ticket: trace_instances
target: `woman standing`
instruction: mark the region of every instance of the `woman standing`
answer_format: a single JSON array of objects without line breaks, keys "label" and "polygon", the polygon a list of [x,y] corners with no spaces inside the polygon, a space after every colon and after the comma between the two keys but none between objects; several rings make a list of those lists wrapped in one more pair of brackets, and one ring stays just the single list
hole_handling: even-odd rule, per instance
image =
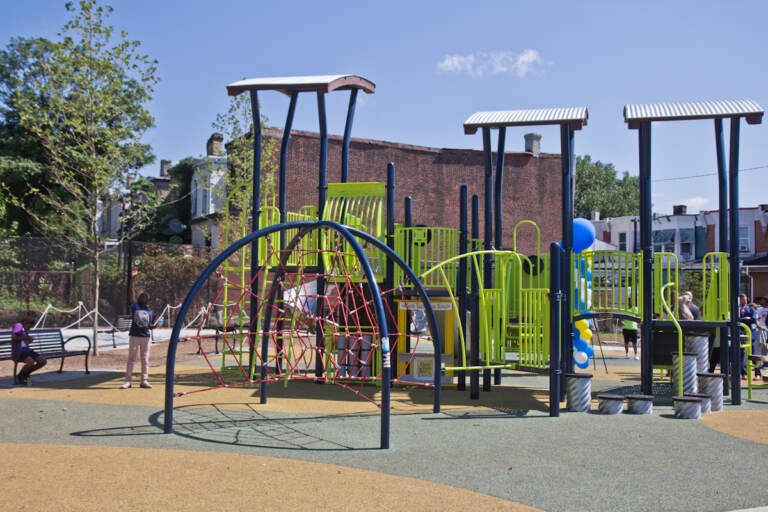
[{"label": "woman standing", "polygon": [[149,297],[147,293],[142,291],[136,299],[134,284],[135,277],[138,273],[138,269],[133,269],[129,283],[129,296],[132,321],[129,333],[129,351],[126,369],[125,381],[120,388],[126,389],[131,387],[131,383],[134,363],[140,351],[141,357],[141,375],[140,388],[152,388],[148,380],[148,373],[150,353],[150,331],[153,327],[153,313],[148,304]]}]

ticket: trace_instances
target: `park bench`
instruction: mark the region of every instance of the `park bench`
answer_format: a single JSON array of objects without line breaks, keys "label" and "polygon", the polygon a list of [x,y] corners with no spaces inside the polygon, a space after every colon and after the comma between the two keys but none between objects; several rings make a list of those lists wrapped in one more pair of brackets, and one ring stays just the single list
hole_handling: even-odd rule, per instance
[{"label": "park bench", "polygon": [[[90,338],[84,335],[78,335],[70,337],[65,340],[61,329],[39,329],[30,331],[30,334],[34,339],[30,346],[36,352],[41,356],[47,359],[62,359],[58,373],[62,373],[63,369],[64,359],[68,357],[79,356],[85,356],[85,374],[90,373],[88,366],[88,360],[91,347],[91,343]],[[11,353],[11,339],[12,331],[0,331],[0,361],[9,360],[13,360]],[[86,349],[69,350],[66,347],[67,343],[78,338],[82,338],[86,340],[88,344]],[[14,361],[13,377],[15,383],[17,376],[18,362]]]},{"label": "park bench", "polygon": [[99,333],[104,334],[112,334],[112,340],[113,348],[116,348],[116,343],[115,334],[118,332],[127,332],[130,328],[132,321],[131,315],[119,315],[117,318],[116,324],[109,329],[99,331]]}]

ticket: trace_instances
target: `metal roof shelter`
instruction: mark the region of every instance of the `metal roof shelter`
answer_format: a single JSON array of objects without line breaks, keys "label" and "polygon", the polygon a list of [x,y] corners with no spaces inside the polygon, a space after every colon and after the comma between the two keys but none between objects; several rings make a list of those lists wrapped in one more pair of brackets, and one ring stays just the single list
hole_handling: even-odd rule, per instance
[{"label": "metal roof shelter", "polygon": [[362,89],[365,93],[373,93],[376,85],[366,79],[356,75],[321,75],[319,76],[305,76],[258,78],[246,79],[227,85],[227,91],[230,96],[234,96],[242,92],[258,90],[276,90],[290,96],[295,91],[311,91],[327,93],[336,90]]},{"label": "metal roof shelter", "polygon": [[638,129],[643,122],[691,120],[708,119],[720,119],[738,117],[744,117],[748,124],[761,124],[764,110],[755,102],[748,99],[741,100],[727,100],[692,102],[628,105],[624,106],[624,117],[630,129]]},{"label": "metal roof shelter", "polygon": [[483,127],[496,128],[511,126],[552,125],[569,124],[574,131],[580,129],[587,123],[587,109],[582,107],[575,108],[557,108],[501,111],[483,111],[475,113],[465,121],[464,126],[465,134],[474,134],[478,129]]},{"label": "metal roof shelter", "polygon": [[[743,117],[748,124],[761,124],[764,112],[760,105],[750,99],[695,102],[625,105],[624,117],[629,129],[637,129],[639,145],[640,213],[640,243],[643,254],[643,318],[641,336],[643,348],[641,353],[642,379],[641,385],[643,393],[651,394],[653,373],[652,362],[652,291],[653,253],[651,187],[651,123],[656,122],[714,119],[719,188],[720,233],[718,250],[729,253],[731,281],[729,293],[732,305],[738,304],[739,286],[739,258],[738,237],[732,235],[729,242],[728,233],[738,233],[738,165],[740,121]],[[730,358],[732,403],[738,406],[741,402],[739,343],[731,343]],[[738,315],[731,315],[730,325],[721,329],[721,339],[725,339],[729,329],[731,339],[739,340]],[[726,172],[725,147],[723,119],[730,119],[729,158]],[[722,367],[727,368],[728,351],[723,351]]]},{"label": "metal roof shelter", "polygon": [[[588,112],[584,106],[574,108],[557,108],[477,112],[469,117],[464,124],[464,134],[475,134],[479,128],[482,132],[485,161],[485,234],[484,239],[485,249],[492,249],[492,216],[495,211],[495,244],[497,249],[502,249],[502,218],[501,209],[506,127],[515,126],[559,125],[561,138],[562,202],[562,223],[561,258],[570,257],[573,244],[572,227],[573,219],[573,197],[575,164],[574,153],[574,131],[580,129],[587,124]],[[552,350],[550,397],[550,415],[559,415],[563,374],[560,368],[556,350]],[[563,318],[570,318],[570,301],[571,265],[563,259],[560,286],[562,300],[560,305]],[[498,142],[495,178],[495,186],[491,140],[492,129],[498,130]],[[562,322],[560,326],[561,340],[570,340],[572,335],[570,322]],[[571,345],[564,342],[561,345],[563,361],[571,361]],[[491,279],[491,257],[486,257],[484,262],[486,279]],[[475,396],[475,381],[471,395]],[[495,199],[495,209],[492,202],[492,195]]]},{"label": "metal roof shelter", "polygon": [[348,159],[352,125],[358,91],[362,90],[369,94],[375,92],[375,84],[359,75],[331,75],[253,78],[241,80],[227,85],[227,91],[230,96],[236,96],[244,92],[250,93],[253,123],[255,134],[254,141],[253,186],[253,226],[258,226],[260,205],[259,185],[261,170],[261,150],[262,144],[261,121],[258,99],[258,91],[278,91],[291,97],[281,143],[279,173],[279,207],[282,223],[286,220],[286,202],[285,177],[287,165],[287,154],[298,95],[303,92],[313,92],[317,95],[320,141],[318,211],[322,211],[327,187],[327,155],[328,139],[325,94],[339,90],[350,90],[350,95],[342,147],[342,183],[348,180]]}]

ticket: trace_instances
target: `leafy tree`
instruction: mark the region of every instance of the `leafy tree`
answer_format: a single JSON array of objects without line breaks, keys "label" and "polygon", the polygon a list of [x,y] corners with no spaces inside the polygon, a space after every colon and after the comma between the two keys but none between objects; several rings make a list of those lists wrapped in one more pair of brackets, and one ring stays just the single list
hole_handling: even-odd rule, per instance
[{"label": "leafy tree", "polygon": [[[114,42],[114,28],[106,23],[113,9],[108,5],[99,5],[97,0],[81,0],[76,4],[67,1],[65,7],[73,16],[63,27],[60,41],[31,46],[36,50],[27,54],[24,86],[16,88],[7,107],[17,112],[20,132],[32,138],[42,151],[45,170],[50,180],[28,186],[27,194],[15,199],[17,206],[32,199],[46,206],[29,212],[33,222],[42,233],[64,236],[88,253],[94,270],[93,301],[95,307],[94,338],[98,327],[100,241],[97,222],[100,212],[100,202],[122,182],[125,173],[150,163],[154,158],[148,146],[140,142],[141,135],[155,122],[146,107],[156,82],[156,62],[139,52],[140,42],[128,40],[125,32],[121,32]],[[135,204],[131,215],[143,205]],[[21,40],[16,40],[18,49],[22,47]]]},{"label": "leafy tree", "polygon": [[575,175],[574,215],[578,217],[589,218],[593,211],[599,211],[602,218],[618,217],[639,214],[639,179],[635,176],[630,176],[626,172],[618,179],[616,170],[612,164],[604,164],[600,161],[592,162],[591,156],[577,156]]},{"label": "leafy tree", "polygon": [[[13,38],[5,49],[0,51],[0,195],[4,197],[5,207],[0,214],[0,226],[8,231],[8,235],[40,235],[27,212],[35,210],[46,210],[42,215],[47,216],[54,212],[39,203],[36,195],[28,193],[30,183],[45,183],[50,185],[50,179],[45,170],[45,157],[39,145],[20,125],[18,112],[15,107],[15,99],[23,95],[35,94],[31,84],[42,79],[45,73],[39,63],[47,61],[52,52],[53,43],[43,38],[29,39]],[[41,95],[40,100],[41,107],[46,106],[47,102]]]},{"label": "leafy tree", "polygon": [[[213,128],[221,132],[227,141],[226,150],[228,173],[222,184],[225,193],[227,206],[231,212],[237,213],[237,221],[230,216],[230,224],[225,227],[226,241],[233,241],[243,235],[251,218],[253,161],[253,120],[249,94],[242,94],[231,98],[227,112],[217,115]],[[277,168],[275,164],[278,149],[277,138],[266,135],[262,139],[262,152],[261,159],[262,165],[260,187],[261,204],[265,206],[276,206],[277,201],[276,186]],[[267,118],[262,116],[261,123],[263,129],[266,124]],[[236,234],[241,231],[240,236],[228,236],[230,231]]]},{"label": "leafy tree", "polygon": [[160,201],[156,194],[154,186],[151,181],[144,177],[140,177],[128,185],[127,190],[118,193],[127,199],[126,207],[123,211],[122,221],[123,231],[121,239],[153,241],[157,239],[157,228],[159,224],[157,217]]}]

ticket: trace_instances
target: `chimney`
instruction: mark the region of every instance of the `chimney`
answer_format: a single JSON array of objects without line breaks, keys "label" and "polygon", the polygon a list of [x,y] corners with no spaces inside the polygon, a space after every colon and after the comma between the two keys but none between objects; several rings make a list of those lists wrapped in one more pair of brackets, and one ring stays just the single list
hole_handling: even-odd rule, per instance
[{"label": "chimney", "polygon": [[223,141],[223,135],[220,133],[213,133],[208,140],[206,146],[206,152],[208,156],[221,156],[223,152],[222,153]]},{"label": "chimney", "polygon": [[172,165],[172,161],[170,160],[161,160],[160,163],[160,177],[167,177],[168,175],[168,171]]},{"label": "chimney", "polygon": [[768,204],[760,204],[759,207],[760,211],[764,213],[768,212]]},{"label": "chimney", "polygon": [[596,210],[594,210],[590,212],[590,220],[597,221],[601,220],[600,219],[600,211]]},{"label": "chimney", "polygon": [[534,133],[529,133],[524,135],[525,145],[525,152],[530,153],[535,157],[539,157],[541,151],[540,147],[541,135]]},{"label": "chimney", "polygon": [[687,213],[687,206],[685,205],[674,205],[673,208],[673,215],[686,215]]}]

